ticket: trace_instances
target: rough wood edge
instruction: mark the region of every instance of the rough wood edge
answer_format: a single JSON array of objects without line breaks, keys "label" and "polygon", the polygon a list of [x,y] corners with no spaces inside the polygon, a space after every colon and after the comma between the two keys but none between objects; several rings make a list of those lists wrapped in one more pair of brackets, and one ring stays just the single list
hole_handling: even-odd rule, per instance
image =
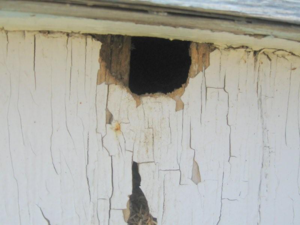
[{"label": "rough wood edge", "polygon": [[188,76],[186,83],[183,84],[182,87],[177,89],[172,92],[167,94],[170,97],[176,101],[176,111],[182,110],[184,108],[184,104],[182,100],[181,101],[181,97],[184,93],[185,89],[188,85],[190,80],[190,78],[194,78],[196,76],[201,72],[202,72],[209,67],[210,63],[210,53],[215,49],[213,45],[204,43],[191,43],[190,47],[190,51],[191,63]]},{"label": "rough wood edge", "polygon": [[[141,104],[141,97],[149,96],[154,97],[160,96],[163,94],[161,93],[148,94],[138,95],[130,91],[128,84],[129,78],[130,54],[130,48],[131,44],[126,43],[130,41],[130,37],[121,36],[114,42],[112,41],[112,37],[118,37],[116,36],[106,35],[108,36],[101,36],[97,39],[102,43],[102,45],[99,56],[100,69],[98,73],[97,81],[97,85],[104,83],[108,85],[113,84],[121,86],[126,89],[126,91],[132,95],[136,102],[136,108]],[[208,68],[210,64],[210,53],[216,48],[211,44],[201,43],[196,43],[192,42],[190,45],[190,51],[191,63],[188,76],[186,82],[179,88],[165,95],[173,99],[176,103],[176,111],[180,111],[184,108],[184,104],[180,97],[184,94],[185,89],[189,83],[190,78],[194,78],[196,76],[201,72]],[[125,55],[119,54],[117,58],[112,58],[113,53],[115,50],[115,45],[124,47],[125,49]],[[125,67],[125,73],[119,74],[112,74],[111,70],[118,65],[115,63],[122,64],[122,67]],[[126,53],[129,51],[129,54]],[[124,46],[123,45],[126,42]]]},{"label": "rough wood edge", "polygon": [[100,65],[100,69],[97,83],[98,85],[104,82],[107,84],[111,84],[116,82],[116,79],[121,82],[124,86],[128,86],[129,82],[130,63],[131,45],[131,37],[127,36],[113,35],[102,35],[97,37],[102,44],[102,47],[100,51],[100,56],[99,61]]}]

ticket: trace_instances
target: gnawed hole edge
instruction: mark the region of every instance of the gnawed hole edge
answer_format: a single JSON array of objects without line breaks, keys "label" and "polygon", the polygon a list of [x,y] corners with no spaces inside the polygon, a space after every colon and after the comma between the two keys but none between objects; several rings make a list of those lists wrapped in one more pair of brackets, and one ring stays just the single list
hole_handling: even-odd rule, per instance
[{"label": "gnawed hole edge", "polygon": [[156,97],[163,95],[167,96],[171,98],[176,101],[176,111],[182,110],[184,108],[184,104],[181,99],[181,97],[184,93],[185,89],[189,83],[189,79],[194,77],[201,72],[208,68],[210,64],[210,53],[216,49],[212,44],[204,43],[196,43],[192,42],[190,45],[189,54],[191,59],[191,63],[188,74],[186,82],[180,87],[169,93],[165,94],[159,93],[138,95],[132,92],[129,88],[130,71],[131,41],[131,37],[126,36],[114,35],[101,35],[94,38],[99,40],[102,44],[100,52],[100,56],[99,61],[100,65],[100,69],[98,74],[97,83],[99,85],[103,83],[120,85],[125,88],[132,95],[136,102],[137,108],[141,102],[140,98],[145,96]]}]

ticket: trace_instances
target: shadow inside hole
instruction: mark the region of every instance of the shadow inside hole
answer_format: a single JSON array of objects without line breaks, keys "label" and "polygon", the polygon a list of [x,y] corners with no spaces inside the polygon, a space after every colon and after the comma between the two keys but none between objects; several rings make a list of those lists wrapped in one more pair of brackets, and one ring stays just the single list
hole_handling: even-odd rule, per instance
[{"label": "shadow inside hole", "polygon": [[138,166],[137,162],[133,162],[132,167],[132,186],[133,184],[132,194],[129,201],[130,203],[130,216],[127,222],[130,225],[155,225],[157,224],[157,220],[151,216],[150,212],[149,211],[148,203],[146,198],[140,187],[141,181],[141,177],[139,173]]},{"label": "shadow inside hole", "polygon": [[155,93],[159,92],[164,93],[169,93],[182,86],[187,81],[189,69],[191,64],[191,59],[189,54],[190,42],[186,41],[180,41],[176,40],[172,41],[160,38],[138,37],[132,37],[131,41],[132,47],[130,65],[129,87],[132,92],[139,95],[150,93]]}]

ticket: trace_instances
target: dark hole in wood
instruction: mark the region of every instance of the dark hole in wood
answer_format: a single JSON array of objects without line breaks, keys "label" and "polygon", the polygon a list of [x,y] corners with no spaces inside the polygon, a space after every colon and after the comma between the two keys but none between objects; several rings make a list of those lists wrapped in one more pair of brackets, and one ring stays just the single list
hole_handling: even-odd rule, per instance
[{"label": "dark hole in wood", "polygon": [[128,222],[129,225],[147,225],[155,225],[157,220],[151,216],[150,212],[149,211],[148,203],[146,198],[140,187],[141,181],[141,177],[139,173],[138,166],[137,162],[133,162],[132,167],[132,184],[133,188],[132,190],[132,194],[130,197],[130,216]]},{"label": "dark hole in wood", "polygon": [[159,92],[164,93],[169,93],[182,86],[187,81],[189,69],[191,64],[191,59],[189,54],[190,42],[184,41],[171,41],[166,39],[142,37],[131,37],[131,53],[130,66],[129,87],[133,93],[140,95],[148,93],[155,93]]}]

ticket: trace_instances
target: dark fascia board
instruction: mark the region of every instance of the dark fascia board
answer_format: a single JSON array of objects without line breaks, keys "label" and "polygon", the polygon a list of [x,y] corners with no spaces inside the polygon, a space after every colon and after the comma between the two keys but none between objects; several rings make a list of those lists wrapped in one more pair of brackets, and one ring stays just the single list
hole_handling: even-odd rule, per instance
[{"label": "dark fascia board", "polygon": [[21,12],[52,15],[84,18],[104,20],[115,21],[132,22],[138,24],[154,25],[174,27],[179,27],[214,31],[225,32],[236,34],[253,36],[259,38],[269,36],[280,38],[288,40],[300,41],[300,26],[283,21],[263,20],[255,18],[228,15],[224,14],[217,14],[206,11],[204,12],[193,10],[189,7],[183,8],[183,6],[179,7],[169,6],[166,4],[153,4],[158,1],[125,1],[73,0],[48,0],[30,1],[26,0],[16,1],[2,1],[0,3],[0,10],[6,11]]}]

